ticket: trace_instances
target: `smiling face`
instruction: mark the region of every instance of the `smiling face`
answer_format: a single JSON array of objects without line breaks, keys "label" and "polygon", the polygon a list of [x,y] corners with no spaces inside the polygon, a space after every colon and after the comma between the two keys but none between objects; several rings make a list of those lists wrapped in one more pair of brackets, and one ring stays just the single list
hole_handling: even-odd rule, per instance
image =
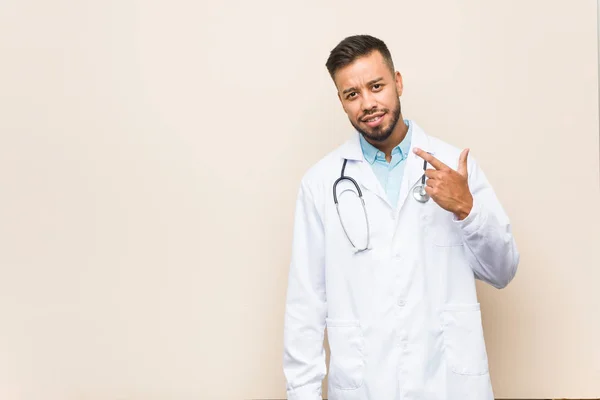
[{"label": "smiling face", "polygon": [[338,96],[351,123],[367,140],[374,142],[382,142],[388,139],[394,131],[401,116],[401,109],[399,97],[402,93],[402,78],[399,72],[394,73],[379,51],[374,51],[367,55],[356,59],[351,63],[341,68],[335,72],[334,80],[338,91]]}]

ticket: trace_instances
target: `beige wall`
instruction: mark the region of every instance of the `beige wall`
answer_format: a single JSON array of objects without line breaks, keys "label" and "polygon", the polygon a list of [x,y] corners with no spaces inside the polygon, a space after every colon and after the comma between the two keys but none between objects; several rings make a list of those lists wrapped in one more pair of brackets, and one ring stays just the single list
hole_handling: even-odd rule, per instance
[{"label": "beige wall", "polygon": [[310,165],[349,136],[350,129],[323,65],[330,49],[346,35],[369,32],[386,40],[404,77],[403,111],[431,133],[459,146],[469,146],[486,171],[513,221],[523,261],[515,281],[504,291],[479,286],[495,391],[502,398],[600,397],[600,213],[596,4],[592,1],[480,1],[288,2],[261,0],[253,2],[8,0],[2,3],[0,18],[0,399],[13,400],[127,400],[282,398],[285,392],[281,368],[282,322],[294,202],[299,178]]}]

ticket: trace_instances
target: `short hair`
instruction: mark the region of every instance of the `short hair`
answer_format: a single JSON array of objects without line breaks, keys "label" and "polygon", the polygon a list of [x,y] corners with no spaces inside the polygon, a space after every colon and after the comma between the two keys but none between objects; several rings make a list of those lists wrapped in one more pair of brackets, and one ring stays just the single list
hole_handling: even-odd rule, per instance
[{"label": "short hair", "polygon": [[326,66],[332,79],[338,70],[352,63],[358,58],[370,55],[373,51],[378,51],[383,56],[384,60],[388,65],[392,72],[395,70],[390,51],[382,40],[369,35],[354,35],[344,39],[331,51],[326,63]]}]

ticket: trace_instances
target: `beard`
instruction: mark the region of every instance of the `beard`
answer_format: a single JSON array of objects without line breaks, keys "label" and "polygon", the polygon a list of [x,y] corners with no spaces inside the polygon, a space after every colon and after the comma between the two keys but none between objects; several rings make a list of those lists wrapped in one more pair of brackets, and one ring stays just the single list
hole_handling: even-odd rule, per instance
[{"label": "beard", "polygon": [[[351,120],[350,121],[354,128],[358,131],[367,139],[377,142],[382,142],[386,140],[390,137],[394,130],[400,118],[401,112],[401,107],[399,99],[396,106],[392,111],[391,115],[392,119],[387,128],[381,125],[374,128],[366,128],[367,130],[361,128],[358,124]],[[370,111],[368,114],[364,114],[360,119],[361,120],[369,116],[368,115],[383,111],[387,114],[390,113],[388,109],[375,109]]]}]

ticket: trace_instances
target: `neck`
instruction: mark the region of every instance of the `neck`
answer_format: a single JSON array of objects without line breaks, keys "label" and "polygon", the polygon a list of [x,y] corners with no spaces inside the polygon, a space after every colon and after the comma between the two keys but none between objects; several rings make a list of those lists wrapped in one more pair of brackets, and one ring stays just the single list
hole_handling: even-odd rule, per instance
[{"label": "neck", "polygon": [[385,141],[381,142],[374,142],[364,138],[375,147],[381,151],[386,155],[386,159],[390,160],[392,150],[402,142],[406,136],[408,131],[408,127],[404,121],[401,115],[392,133]]}]

